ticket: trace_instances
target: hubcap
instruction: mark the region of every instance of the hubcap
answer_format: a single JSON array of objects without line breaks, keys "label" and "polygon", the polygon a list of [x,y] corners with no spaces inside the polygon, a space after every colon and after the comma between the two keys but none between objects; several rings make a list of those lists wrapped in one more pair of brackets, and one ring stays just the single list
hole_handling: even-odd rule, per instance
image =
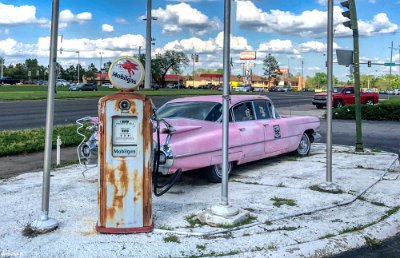
[{"label": "hubcap", "polygon": [[298,149],[298,153],[302,155],[304,155],[308,153],[310,146],[310,144],[309,139],[307,135],[303,134],[303,135],[300,142]]},{"label": "hubcap", "polygon": [[[214,169],[217,176],[221,178],[222,178],[222,164],[216,164],[218,165],[214,165]],[[228,162],[228,175],[230,174],[232,166],[232,163],[230,162]]]}]

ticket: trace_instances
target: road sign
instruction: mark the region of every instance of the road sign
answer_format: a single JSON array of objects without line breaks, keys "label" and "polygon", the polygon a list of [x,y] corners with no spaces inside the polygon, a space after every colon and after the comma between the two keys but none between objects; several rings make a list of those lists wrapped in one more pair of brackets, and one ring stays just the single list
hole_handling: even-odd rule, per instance
[{"label": "road sign", "polygon": [[395,66],[395,63],[384,63],[384,66]]}]

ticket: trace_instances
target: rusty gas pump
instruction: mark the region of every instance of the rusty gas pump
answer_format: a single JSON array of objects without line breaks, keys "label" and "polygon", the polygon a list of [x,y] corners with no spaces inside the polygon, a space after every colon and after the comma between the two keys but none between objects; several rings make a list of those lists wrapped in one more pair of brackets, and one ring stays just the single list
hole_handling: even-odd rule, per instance
[{"label": "rusty gas pump", "polygon": [[98,193],[99,215],[96,231],[103,233],[124,233],[147,232],[152,231],[153,225],[151,201],[152,173],[152,126],[151,122],[152,110],[152,104],[150,99],[143,95],[131,92],[142,83],[144,75],[144,69],[140,61],[132,57],[122,57],[115,60],[112,64],[109,71],[109,77],[114,87],[118,88],[120,92],[108,95],[99,100],[99,157],[98,161],[99,171],[99,186]]}]

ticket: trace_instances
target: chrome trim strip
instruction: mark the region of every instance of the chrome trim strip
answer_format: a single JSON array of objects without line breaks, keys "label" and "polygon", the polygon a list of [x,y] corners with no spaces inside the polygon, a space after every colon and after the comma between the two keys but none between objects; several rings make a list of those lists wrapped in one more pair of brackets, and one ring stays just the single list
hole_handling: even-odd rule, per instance
[{"label": "chrome trim strip", "polygon": [[[212,152],[220,151],[223,149],[221,148],[217,149],[216,149],[204,151],[196,153],[185,154],[179,155],[174,156],[175,159],[180,158],[184,158],[192,156],[199,155]],[[271,142],[277,139],[273,139],[271,140],[265,141],[261,141],[249,143],[239,145],[231,146],[228,148],[230,149],[256,144],[264,142],[265,143]],[[289,138],[291,137],[286,137],[282,138],[278,138],[280,139],[284,139]],[[297,135],[294,136],[300,136],[303,134],[299,135],[301,134]]]}]

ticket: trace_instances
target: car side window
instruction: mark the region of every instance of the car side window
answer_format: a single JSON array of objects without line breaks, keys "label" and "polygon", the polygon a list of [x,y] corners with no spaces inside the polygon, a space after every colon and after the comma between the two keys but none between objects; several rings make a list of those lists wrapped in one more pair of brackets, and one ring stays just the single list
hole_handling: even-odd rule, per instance
[{"label": "car side window", "polygon": [[254,105],[256,116],[258,120],[267,119],[269,119],[273,117],[271,108],[268,106],[269,102],[261,100],[257,101],[254,101]]},{"label": "car side window", "polygon": [[350,89],[346,89],[346,94],[354,94],[354,89],[352,88],[348,88]]},{"label": "car side window", "polygon": [[235,118],[235,122],[256,120],[255,119],[254,113],[253,109],[252,102],[246,102],[239,104],[233,108],[234,118]]}]

